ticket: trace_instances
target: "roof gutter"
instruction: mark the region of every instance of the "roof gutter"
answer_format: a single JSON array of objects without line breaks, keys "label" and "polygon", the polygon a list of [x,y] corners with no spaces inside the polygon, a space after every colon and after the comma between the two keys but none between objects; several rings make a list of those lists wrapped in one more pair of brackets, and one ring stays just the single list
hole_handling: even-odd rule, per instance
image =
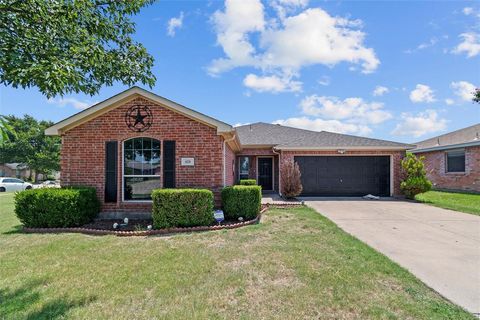
[{"label": "roof gutter", "polygon": [[275,147],[277,150],[292,151],[314,151],[335,150],[344,150],[348,151],[365,150],[373,151],[377,150],[396,151],[403,151],[412,149],[416,146],[412,145],[409,145],[411,146],[395,147],[370,146],[348,147],[344,146],[326,147],[283,147],[279,146]]},{"label": "roof gutter", "polygon": [[410,152],[415,153],[419,153],[435,151],[446,150],[456,149],[460,148],[476,146],[480,146],[480,140],[476,140],[476,141],[464,143],[456,144],[441,146],[436,146],[428,148],[423,148],[411,150]]}]

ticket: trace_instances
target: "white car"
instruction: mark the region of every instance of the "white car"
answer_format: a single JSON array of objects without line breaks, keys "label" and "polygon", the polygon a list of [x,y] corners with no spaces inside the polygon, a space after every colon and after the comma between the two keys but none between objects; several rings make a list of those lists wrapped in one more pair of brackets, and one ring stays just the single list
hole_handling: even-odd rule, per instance
[{"label": "white car", "polygon": [[25,190],[32,189],[32,184],[23,181],[23,180],[15,178],[5,177],[0,177],[0,192],[10,192],[21,191]]}]

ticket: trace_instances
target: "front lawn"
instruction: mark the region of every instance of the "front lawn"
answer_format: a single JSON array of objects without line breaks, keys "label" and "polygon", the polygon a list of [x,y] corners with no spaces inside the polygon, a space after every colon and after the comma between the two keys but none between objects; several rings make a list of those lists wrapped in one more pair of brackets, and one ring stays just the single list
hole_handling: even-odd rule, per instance
[{"label": "front lawn", "polygon": [[453,192],[430,191],[425,193],[417,195],[415,199],[422,202],[436,206],[457,211],[474,214],[476,215],[480,215],[480,194],[476,194]]},{"label": "front lawn", "polygon": [[14,217],[12,195],[0,193],[0,319],[50,319],[61,318],[102,319],[108,318],[123,319],[192,319],[292,319],[317,318],[460,319],[475,319],[471,315],[447,301],[428,288],[407,271],[366,245],[345,233],[328,220],[309,208],[283,209],[270,210],[264,216],[261,224],[238,229],[163,237],[141,237],[89,236],[78,234],[18,234],[18,220]]}]

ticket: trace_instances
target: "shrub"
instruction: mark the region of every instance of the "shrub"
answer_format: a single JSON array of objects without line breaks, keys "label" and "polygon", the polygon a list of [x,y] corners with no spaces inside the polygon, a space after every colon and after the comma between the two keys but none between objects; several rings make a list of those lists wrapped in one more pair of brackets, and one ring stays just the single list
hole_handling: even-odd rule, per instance
[{"label": "shrub", "polygon": [[408,199],[414,199],[415,195],[426,192],[431,190],[432,185],[430,181],[426,178],[426,172],[424,168],[424,157],[417,158],[414,154],[408,153],[406,157],[402,160],[401,164],[406,178],[402,181],[400,186],[402,191]]},{"label": "shrub", "polygon": [[95,218],[100,209],[100,204],[96,196],[96,190],[92,187],[83,187],[80,186],[57,189],[50,189],[46,188],[26,190],[15,195],[15,212],[18,218],[25,227],[39,228],[46,227],[71,227],[80,226],[89,222]]},{"label": "shrub", "polygon": [[257,181],[254,179],[242,179],[239,181],[239,185],[257,185]]},{"label": "shrub", "polygon": [[152,192],[153,207],[152,212],[153,224],[155,228],[184,227],[211,225],[214,221],[213,213],[214,199],[213,193],[209,190],[203,189],[157,189]]},{"label": "shrub", "polygon": [[247,219],[253,219],[259,214],[261,206],[261,186],[230,186],[224,188],[221,195],[224,213],[226,218],[233,219],[237,219],[239,216]]},{"label": "shrub", "polygon": [[301,194],[303,187],[301,181],[301,173],[298,164],[292,160],[284,160],[281,165],[281,192],[284,197],[289,198],[293,198]]}]

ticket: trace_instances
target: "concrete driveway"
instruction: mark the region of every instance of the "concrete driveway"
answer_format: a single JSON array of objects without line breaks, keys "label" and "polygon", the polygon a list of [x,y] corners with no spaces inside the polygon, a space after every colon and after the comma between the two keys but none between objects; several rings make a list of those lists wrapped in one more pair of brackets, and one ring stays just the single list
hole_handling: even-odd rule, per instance
[{"label": "concrete driveway", "polygon": [[429,286],[451,301],[463,307],[470,312],[480,315],[480,217],[413,202],[389,200],[371,201],[356,199],[333,200],[305,198],[305,203],[334,222],[341,228],[387,256],[407,269]]}]

